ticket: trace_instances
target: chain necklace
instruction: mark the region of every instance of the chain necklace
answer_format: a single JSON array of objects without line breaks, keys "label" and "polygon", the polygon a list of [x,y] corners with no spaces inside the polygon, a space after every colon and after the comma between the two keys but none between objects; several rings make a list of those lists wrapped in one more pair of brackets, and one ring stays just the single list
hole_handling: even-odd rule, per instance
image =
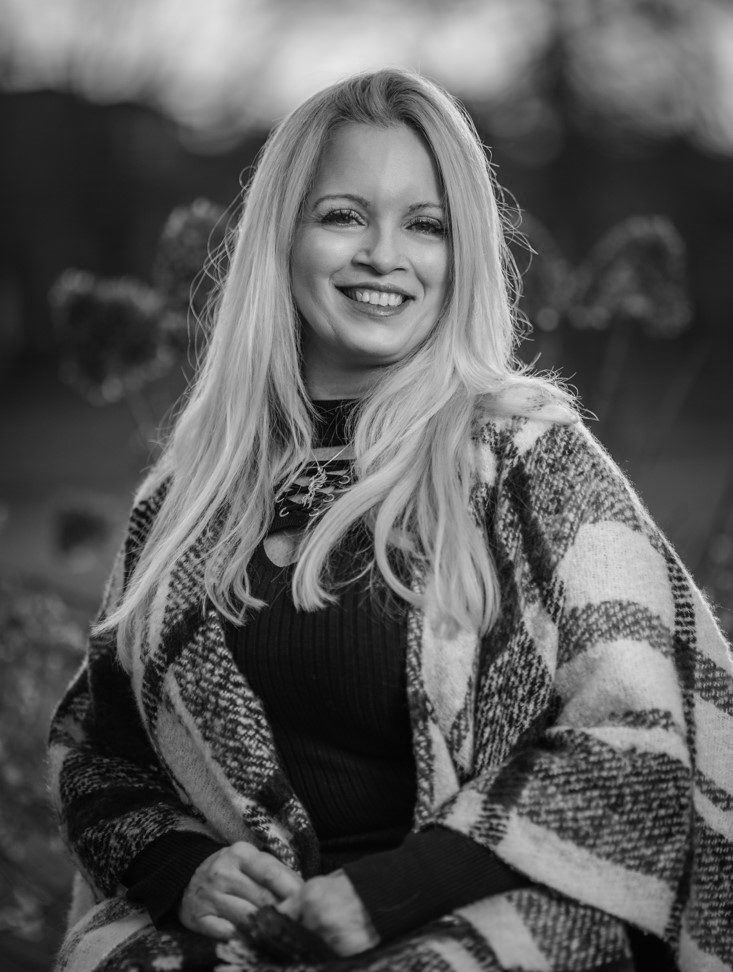
[{"label": "chain necklace", "polygon": [[[310,476],[305,486],[295,481],[279,491],[275,497],[276,507],[279,507],[278,517],[283,518],[307,511],[309,519],[318,514],[324,506],[332,502],[335,498],[337,490],[350,486],[353,480],[350,467],[335,470],[326,468],[345,452],[349,445],[348,443],[338,452],[322,462],[315,458],[305,466],[302,476]],[[341,460],[340,467],[351,460]],[[311,472],[315,465],[315,471]]]},{"label": "chain necklace", "polygon": [[322,489],[328,480],[328,474],[326,467],[340,456],[346,449],[348,445],[342,448],[339,452],[330,457],[321,465],[317,459],[314,460],[317,468],[316,473],[310,478],[302,504],[306,509],[310,509],[313,505],[319,489]]}]

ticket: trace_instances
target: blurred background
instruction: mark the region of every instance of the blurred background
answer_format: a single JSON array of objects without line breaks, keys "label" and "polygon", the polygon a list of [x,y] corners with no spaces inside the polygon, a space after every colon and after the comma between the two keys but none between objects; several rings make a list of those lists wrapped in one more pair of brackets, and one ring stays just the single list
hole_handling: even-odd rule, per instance
[{"label": "blurred background", "polygon": [[597,417],[592,426],[630,478],[710,598],[729,634],[733,626],[733,498],[730,298],[733,273],[733,4],[727,0],[360,0],[206,0],[0,0],[0,782],[0,966],[7,972],[48,969],[62,930],[70,873],[45,800],[43,752],[50,711],[77,666],[136,484],[157,453],[155,432],[194,371],[199,314],[211,283],[203,262],[221,255],[221,236],[236,218],[240,188],[272,123],[311,93],[354,71],[390,65],[417,68],[460,97],[472,113],[505,191],[513,251],[526,286],[522,307],[531,325],[520,354],[541,368],[560,370]]}]

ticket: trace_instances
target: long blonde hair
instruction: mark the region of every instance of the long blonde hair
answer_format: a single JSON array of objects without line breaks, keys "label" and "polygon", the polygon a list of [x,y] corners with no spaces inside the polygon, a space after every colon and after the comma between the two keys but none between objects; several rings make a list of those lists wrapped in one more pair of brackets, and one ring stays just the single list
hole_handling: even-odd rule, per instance
[{"label": "long blonde hair", "polygon": [[214,321],[205,359],[176,422],[154,476],[172,481],[120,605],[99,627],[109,629],[117,625],[121,656],[136,634],[160,582],[202,531],[217,523],[216,537],[205,567],[205,592],[222,614],[236,621],[266,603],[251,596],[247,566],[272,517],[275,485],[294,481],[312,454],[315,416],[299,365],[299,318],[290,292],[289,259],[295,230],[327,139],[336,127],[349,121],[379,126],[408,125],[422,135],[433,156],[441,179],[448,214],[451,263],[449,291],[443,313],[423,344],[402,360],[385,368],[378,382],[358,404],[353,424],[356,482],[307,527],[292,580],[292,597],[297,608],[312,611],[337,598],[321,584],[328,557],[341,538],[362,518],[373,537],[373,560],[387,586],[406,602],[426,607],[425,595],[404,585],[392,568],[387,551],[400,549],[411,563],[432,572],[431,602],[441,625],[488,631],[499,608],[498,582],[487,542],[470,510],[469,497],[473,478],[471,433],[477,416],[532,411],[539,402],[554,401],[571,417],[572,398],[550,378],[531,374],[514,359],[518,319],[515,286],[490,164],[470,117],[444,90],[418,74],[393,69],[354,76],[311,97],[273,129],[247,189],[228,272],[213,305]]}]

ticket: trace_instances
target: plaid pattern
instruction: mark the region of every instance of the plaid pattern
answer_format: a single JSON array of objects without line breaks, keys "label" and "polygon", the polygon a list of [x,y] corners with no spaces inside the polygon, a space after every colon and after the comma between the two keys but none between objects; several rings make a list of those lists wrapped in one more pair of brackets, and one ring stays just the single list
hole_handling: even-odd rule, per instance
[{"label": "plaid pattern", "polygon": [[[350,961],[348,969],[546,972],[631,969],[627,923],[667,941],[682,972],[733,971],[733,668],[730,651],[704,599],[616,466],[581,422],[570,426],[519,418],[489,422],[474,440],[477,471],[471,507],[496,560],[502,596],[502,617],[483,640],[469,630],[444,638],[433,630],[429,578],[414,575],[414,590],[427,592],[427,610],[409,609],[406,675],[418,777],[415,831],[438,822],[482,842],[537,885],[478,901],[400,941]],[[227,651],[219,615],[203,601],[202,563],[210,540],[202,535],[165,580],[127,673],[116,661],[114,639],[92,639],[87,660],[53,715],[50,738],[50,784],[64,837],[97,903],[71,927],[58,958],[56,970],[267,969],[243,936],[223,946],[181,930],[158,932],[123,896],[119,878],[133,857],[156,836],[176,829],[206,832],[223,841],[250,840],[309,877],[318,867],[317,835],[279,766],[265,712]],[[163,497],[163,487],[137,497],[125,546],[109,585],[103,610],[116,600]]]}]

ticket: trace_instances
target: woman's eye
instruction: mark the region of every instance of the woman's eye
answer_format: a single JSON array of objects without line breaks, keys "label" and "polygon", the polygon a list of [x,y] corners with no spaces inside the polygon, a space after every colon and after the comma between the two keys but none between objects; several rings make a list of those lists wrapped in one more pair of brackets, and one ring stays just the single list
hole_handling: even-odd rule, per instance
[{"label": "woman's eye", "polygon": [[348,209],[339,209],[329,211],[320,217],[320,222],[325,224],[338,225],[344,225],[360,221],[361,218],[358,212]]},{"label": "woman's eye", "polygon": [[420,218],[410,222],[410,228],[416,229],[420,232],[443,237],[447,234],[443,223],[439,220],[428,218]]}]

